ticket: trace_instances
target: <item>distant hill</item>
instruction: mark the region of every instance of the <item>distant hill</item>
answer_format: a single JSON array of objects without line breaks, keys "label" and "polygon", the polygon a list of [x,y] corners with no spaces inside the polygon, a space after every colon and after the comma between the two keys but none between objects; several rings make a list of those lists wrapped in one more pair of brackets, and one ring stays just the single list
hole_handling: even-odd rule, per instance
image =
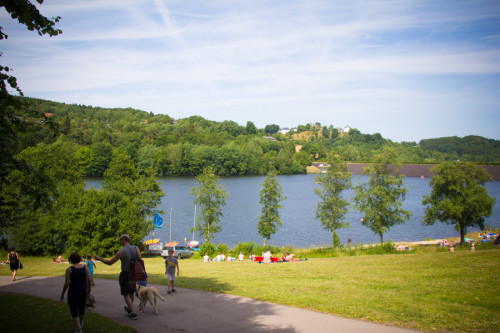
[{"label": "distant hill", "polygon": [[434,164],[451,160],[465,160],[480,163],[500,163],[500,141],[475,136],[428,139],[419,142],[393,142],[379,134],[364,134],[354,127],[347,133],[340,133],[334,125],[323,126],[319,123],[300,125],[293,131],[283,134],[256,128],[251,120],[244,126],[230,120],[216,122],[197,116],[174,120],[171,116],[129,108],[105,108],[75,104],[68,104],[25,97],[31,108],[44,113],[57,130],[57,135],[41,122],[33,122],[36,130],[28,132],[18,143],[17,152],[42,144],[50,145],[63,142],[72,145],[86,176],[102,176],[111,160],[113,149],[126,152],[141,171],[151,170],[160,176],[172,176],[197,175],[207,166],[211,166],[217,174],[222,176],[266,174],[271,166],[281,174],[305,173],[308,166],[317,161],[323,161],[330,151],[340,155],[348,162],[370,162],[375,152],[383,146],[390,146],[397,150],[400,162],[410,164]]},{"label": "distant hill", "polygon": [[500,140],[489,139],[479,136],[467,136],[462,138],[454,136],[455,137],[446,137],[421,140],[419,144],[423,150],[432,151],[436,151],[453,156],[460,160],[472,160],[486,162],[499,162],[500,152]]}]

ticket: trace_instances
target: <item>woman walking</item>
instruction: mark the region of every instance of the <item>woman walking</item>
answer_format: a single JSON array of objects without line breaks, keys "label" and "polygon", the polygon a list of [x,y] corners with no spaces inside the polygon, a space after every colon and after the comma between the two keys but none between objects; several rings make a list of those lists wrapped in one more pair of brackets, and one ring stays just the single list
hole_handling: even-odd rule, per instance
[{"label": "woman walking", "polygon": [[68,291],[67,299],[71,314],[77,328],[77,333],[81,333],[83,325],[83,317],[85,313],[85,301],[87,293],[90,292],[90,273],[86,265],[82,264],[82,258],[78,253],[74,252],[69,256],[69,262],[73,266],[68,267],[65,275],[66,277],[64,286],[59,300],[64,301],[64,295],[67,289]]},{"label": "woman walking", "polygon": [[12,247],[8,255],[8,260],[10,265],[10,269],[12,272],[12,281],[16,281],[16,275],[17,271],[19,268],[19,257],[17,253],[15,251],[15,247]]}]

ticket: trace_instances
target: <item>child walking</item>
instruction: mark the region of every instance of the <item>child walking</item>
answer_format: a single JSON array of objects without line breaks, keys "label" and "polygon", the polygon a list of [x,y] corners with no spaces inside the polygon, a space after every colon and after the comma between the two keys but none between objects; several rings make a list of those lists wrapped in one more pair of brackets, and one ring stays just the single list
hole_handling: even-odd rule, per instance
[{"label": "child walking", "polygon": [[89,270],[90,274],[91,284],[93,286],[95,286],[94,279],[93,280],[94,272],[94,268],[96,268],[96,265],[94,259],[93,261],[91,255],[88,255],[86,256],[87,260],[87,266]]},{"label": "child walking", "polygon": [[169,295],[176,292],[176,289],[174,289],[174,285],[176,270],[177,272],[177,276],[179,276],[179,270],[178,259],[174,257],[173,256],[173,249],[169,249],[168,253],[169,255],[165,260],[166,270],[165,274],[166,272],[168,279],[168,285],[167,292]]}]

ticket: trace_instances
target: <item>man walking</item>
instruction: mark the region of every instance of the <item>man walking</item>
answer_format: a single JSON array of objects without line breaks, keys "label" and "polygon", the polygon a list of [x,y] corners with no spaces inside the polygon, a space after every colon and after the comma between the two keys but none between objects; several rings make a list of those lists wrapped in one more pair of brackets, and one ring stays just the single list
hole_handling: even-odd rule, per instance
[{"label": "man walking", "polygon": [[136,287],[135,281],[129,281],[130,264],[132,259],[138,260],[142,260],[140,252],[137,247],[130,244],[130,238],[126,233],[120,236],[119,242],[123,247],[115,255],[114,257],[108,260],[95,255],[94,258],[108,265],[112,265],[119,260],[121,261],[121,272],[119,278],[120,291],[124,298],[126,305],[123,309],[128,313],[131,320],[137,320],[137,315],[134,310],[133,304]]}]

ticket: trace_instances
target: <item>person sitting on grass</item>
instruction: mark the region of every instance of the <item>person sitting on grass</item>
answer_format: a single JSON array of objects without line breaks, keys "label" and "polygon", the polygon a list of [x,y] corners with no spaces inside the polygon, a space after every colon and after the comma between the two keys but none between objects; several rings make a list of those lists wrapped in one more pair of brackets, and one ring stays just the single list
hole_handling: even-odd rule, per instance
[{"label": "person sitting on grass", "polygon": [[266,253],[263,254],[263,263],[271,263],[272,261],[272,255],[270,250],[268,249]]},{"label": "person sitting on grass", "polygon": [[495,244],[499,247],[497,248],[500,248],[500,232],[496,237],[494,243]]},{"label": "person sitting on grass", "polygon": [[285,252],[285,255],[284,260],[287,261],[292,261],[294,256],[294,254],[290,254],[289,252]]}]

